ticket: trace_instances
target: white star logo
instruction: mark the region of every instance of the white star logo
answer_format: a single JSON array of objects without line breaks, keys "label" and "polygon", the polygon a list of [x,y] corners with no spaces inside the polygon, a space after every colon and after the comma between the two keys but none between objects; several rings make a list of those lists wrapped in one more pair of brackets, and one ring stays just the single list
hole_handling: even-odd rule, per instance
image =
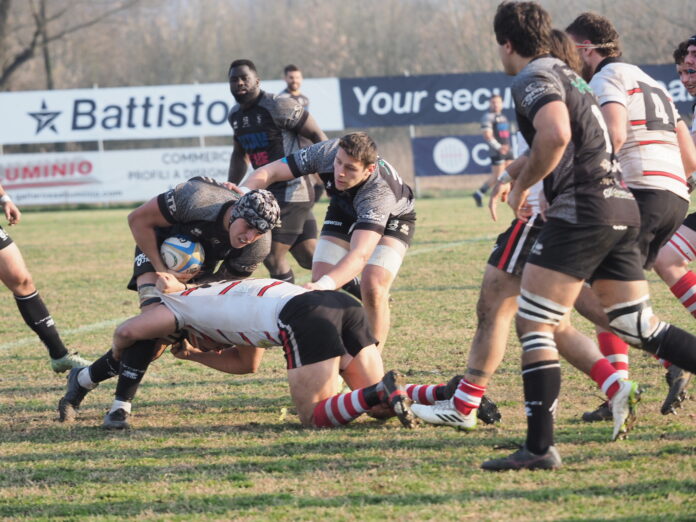
[{"label": "white star logo", "polygon": [[61,111],[48,111],[45,100],[42,101],[41,111],[27,113],[37,121],[37,128],[35,134],[39,134],[43,129],[48,128],[57,134],[58,132],[53,121],[61,114]]}]

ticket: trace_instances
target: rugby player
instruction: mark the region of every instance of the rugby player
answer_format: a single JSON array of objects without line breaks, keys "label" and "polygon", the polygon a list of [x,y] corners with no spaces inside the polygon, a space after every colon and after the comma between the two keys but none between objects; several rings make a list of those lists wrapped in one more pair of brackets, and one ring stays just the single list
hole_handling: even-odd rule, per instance
[{"label": "rugby player", "polygon": [[[557,407],[560,387],[560,367],[554,333],[571,309],[585,281],[589,280],[608,316],[611,328],[625,341],[691,371],[696,370],[696,336],[661,321],[652,313],[637,240],[641,216],[632,193],[619,182],[611,141],[595,98],[586,82],[560,60],[549,55],[551,44],[551,26],[549,14],[535,2],[502,2],[497,9],[493,25],[505,73],[516,76],[512,86],[520,130],[531,147],[529,156],[508,197],[508,203],[519,218],[524,218],[524,207],[531,185],[544,178],[544,192],[550,206],[546,212],[547,220],[530,252],[523,271],[516,323],[522,349],[522,372],[528,427],[527,438],[523,447],[510,456],[483,462],[484,470],[554,469],[561,466],[561,459],[553,440],[553,417]],[[569,167],[554,171],[569,146],[573,156]]]},{"label": "rugby player", "polygon": [[[269,252],[270,230],[279,224],[280,209],[274,197],[267,190],[253,191],[242,196],[209,178],[196,177],[161,194],[134,210],[128,217],[130,227],[136,242],[134,269],[128,288],[138,291],[142,311],[159,304],[160,296],[155,287],[158,272],[168,272],[159,252],[159,248],[164,239],[177,234],[184,234],[201,243],[205,255],[203,268],[191,282],[228,278],[240,279],[248,277]],[[118,374],[114,403],[104,419],[104,428],[117,427],[126,421],[131,402],[151,361],[162,353],[153,339],[138,341],[137,349],[128,349],[118,358],[111,349],[86,369],[92,382],[100,382]],[[60,410],[61,419],[70,414]],[[251,366],[254,361],[246,361]]]},{"label": "rugby player", "polygon": [[511,124],[502,112],[503,104],[502,97],[498,94],[492,94],[489,103],[489,112],[484,115],[481,122],[481,130],[483,137],[489,148],[489,157],[491,161],[491,175],[479,189],[473,193],[473,197],[478,207],[483,207],[483,196],[495,183],[505,169],[514,158],[512,148],[512,133]]},{"label": "rugby player", "polygon": [[[413,419],[401,376],[394,371],[384,374],[381,356],[369,331],[363,308],[355,299],[341,292],[310,291],[293,284],[271,279],[255,279],[216,282],[189,288],[170,274],[164,273],[158,282],[160,304],[121,324],[114,333],[112,349],[116,357],[125,352],[139,349],[138,343],[144,339],[159,339],[177,335],[182,338],[172,350],[176,357],[191,360],[227,373],[246,373],[246,360],[259,361],[265,347],[283,346],[290,392],[302,425],[312,427],[331,427],[344,425],[371,409],[392,408],[406,427],[413,427]],[[97,386],[88,369],[71,371],[66,394],[60,401],[61,420],[73,420],[86,394]],[[129,429],[128,412],[121,410],[122,422],[109,424],[108,429]],[[335,394],[339,372],[353,392]]]},{"label": "rugby player", "polygon": [[[261,90],[259,77],[254,63],[249,60],[242,59],[231,62],[228,75],[230,90],[237,103],[230,111],[228,119],[234,133],[234,148],[231,156],[228,180],[238,185],[247,171],[249,161],[255,170],[301,148],[300,139],[304,137],[309,145],[328,139],[315,120],[303,106],[292,98],[276,96]],[[312,257],[316,248],[317,226],[312,210],[315,194],[313,186],[309,179],[295,179],[276,183],[268,187],[279,203],[281,210],[281,225],[272,232],[271,252],[264,262],[272,278],[294,283],[294,274],[286,257],[289,251],[302,268],[311,269]]]},{"label": "rugby player", "polygon": [[[12,292],[17,306],[24,321],[36,334],[49,352],[51,368],[55,373],[61,373],[73,368],[86,366],[91,363],[76,353],[69,353],[60,336],[54,321],[34,284],[30,273],[19,249],[8,234],[0,227],[0,279],[7,288]],[[10,226],[17,224],[21,221],[21,212],[0,184],[0,205]]]},{"label": "rugby player", "polygon": [[301,88],[303,80],[303,75],[301,70],[295,64],[290,64],[284,67],[284,80],[286,83],[287,87],[278,94],[278,98],[291,98],[301,105],[304,109],[308,109],[309,103],[309,98],[301,92]]},{"label": "rugby player", "polygon": [[[511,322],[517,310],[517,298],[520,293],[520,277],[528,255],[541,230],[545,203],[542,182],[538,181],[530,190],[526,203],[529,213],[525,219],[515,218],[509,228],[499,236],[488,261],[477,306],[477,327],[469,354],[466,372],[450,400],[436,401],[432,406],[417,404],[412,406],[413,414],[428,423],[449,425],[468,430],[475,428],[483,394],[504,355]],[[633,386],[600,352],[596,345],[575,330],[566,315],[554,334],[559,352],[573,365],[591,377],[611,402],[611,413],[614,419],[613,439],[626,433],[631,426],[635,416],[630,403],[630,393]],[[525,139],[519,135],[520,157],[511,164],[495,185],[489,204],[493,219],[497,220],[497,198],[505,200],[510,190],[510,181],[516,178],[527,160]],[[579,59],[572,42],[564,32],[554,29],[552,33],[551,53],[576,71],[580,71]],[[568,149],[556,169],[564,169],[572,159],[572,155]]]},{"label": "rugby player", "polygon": [[[653,267],[659,251],[681,225],[689,206],[687,176],[696,170],[696,152],[687,127],[680,117],[667,91],[661,85],[638,67],[622,62],[619,36],[610,20],[598,14],[587,12],[579,16],[565,29],[575,42],[583,65],[583,76],[597,96],[605,122],[621,167],[622,179],[631,190],[638,204],[641,216],[639,242],[644,269],[649,270]],[[601,350],[619,369],[628,373],[628,346],[615,335],[605,331],[599,335]],[[676,387],[682,387],[685,377],[681,369],[665,361],[668,382]],[[671,385],[667,397],[661,408],[663,414],[671,413],[678,402],[679,394]],[[612,416],[605,402],[595,412],[587,412],[582,418],[587,421],[603,420]],[[581,314],[587,307],[586,298],[597,301],[586,287],[576,305]]]},{"label": "rugby player", "polygon": [[312,263],[312,282],[304,286],[316,290],[332,290],[342,286],[360,274],[362,298],[373,333],[379,342],[379,349],[383,349],[388,333],[390,320],[389,303],[389,291],[400,267],[415,230],[415,204],[412,190],[403,181],[393,166],[378,156],[375,142],[364,132],[353,132],[340,138],[319,143],[262,167],[249,176],[243,185],[248,188],[263,188],[279,181],[287,181],[317,172],[324,183],[330,202]]}]

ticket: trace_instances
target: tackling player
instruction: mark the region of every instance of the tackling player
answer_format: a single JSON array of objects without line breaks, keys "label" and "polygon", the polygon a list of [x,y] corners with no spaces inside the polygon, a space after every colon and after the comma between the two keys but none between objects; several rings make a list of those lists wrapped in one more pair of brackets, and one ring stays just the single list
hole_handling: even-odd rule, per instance
[{"label": "tackling player", "polygon": [[[621,178],[631,190],[638,204],[641,216],[639,243],[644,269],[651,270],[659,251],[681,224],[689,206],[687,176],[696,170],[696,151],[685,123],[681,120],[668,92],[657,82],[638,67],[622,62],[619,35],[610,21],[599,14],[586,12],[579,16],[565,29],[575,42],[583,65],[583,74],[598,99],[605,122],[621,167]],[[628,372],[628,347],[614,334],[606,332],[599,335],[601,351],[622,370]],[[680,388],[685,378],[681,369],[665,361],[668,382]],[[679,392],[671,386],[661,410],[663,414],[671,413],[678,402]],[[583,415],[583,420],[592,421],[610,418],[611,414],[605,403],[596,410]],[[582,314],[585,307],[585,298],[596,300],[589,289],[585,289],[576,305]]]},{"label": "tackling player", "polygon": [[[608,316],[612,330],[628,343],[662,357],[690,371],[696,369],[696,337],[657,318],[652,312],[637,241],[641,218],[634,197],[618,180],[611,142],[595,99],[586,83],[561,61],[548,55],[551,47],[551,25],[549,15],[535,2],[503,2],[497,9],[493,25],[505,73],[515,76],[512,87],[520,129],[531,147],[529,156],[508,197],[508,202],[518,217],[525,218],[523,208],[531,186],[544,178],[544,191],[550,206],[546,213],[547,220],[529,255],[522,274],[521,294],[518,299],[517,328],[522,348],[522,372],[528,427],[526,444],[512,455],[483,463],[484,470],[555,469],[562,463],[553,441],[553,417],[557,407],[560,388],[560,367],[554,333],[570,311],[585,281],[589,280]],[[554,171],[572,141],[573,160],[568,168]]]},{"label": "tackling player", "polygon": [[[8,234],[0,227],[0,279],[3,283],[13,294],[17,306],[25,322],[37,335],[49,352],[51,367],[54,372],[61,373],[69,369],[85,366],[91,364],[76,353],[69,353],[64,344],[55,325],[54,321],[37,290],[19,249]],[[0,184],[0,205],[10,226],[17,224],[21,221],[21,212]]]},{"label": "tackling player", "polygon": [[503,104],[502,98],[499,94],[495,94],[490,97],[489,112],[484,115],[481,122],[481,129],[483,137],[489,148],[489,155],[491,162],[491,175],[487,181],[472,195],[478,207],[483,207],[483,196],[496,182],[504,170],[514,158],[512,148],[512,131],[511,124],[502,112]]},{"label": "tackling player", "polygon": [[[275,96],[260,89],[260,81],[254,63],[249,60],[242,59],[232,62],[228,74],[230,90],[237,103],[230,111],[228,120],[234,132],[234,148],[230,160],[229,181],[238,185],[247,171],[247,159],[255,170],[301,148],[300,139],[305,138],[309,145],[328,139],[313,117],[293,98]],[[287,259],[287,252],[291,253],[302,268],[311,269],[312,257],[316,247],[317,225],[311,210],[315,199],[314,187],[309,179],[293,179],[272,184],[267,188],[276,197],[281,209],[281,226],[273,230],[271,251],[264,262],[272,278],[294,283],[294,275]]]},{"label": "tackling player", "polygon": [[354,132],[340,138],[319,143],[262,167],[249,176],[244,184],[248,188],[263,188],[275,182],[301,178],[315,172],[319,174],[331,199],[312,263],[312,282],[304,286],[318,290],[331,290],[341,287],[361,273],[362,298],[372,330],[382,350],[388,334],[390,321],[389,292],[414,233],[416,216],[413,192],[403,181],[393,166],[378,156],[376,143],[364,132]]},{"label": "tackling player", "polygon": [[[209,178],[197,177],[179,185],[135,209],[127,218],[136,243],[134,271],[127,288],[138,291],[142,311],[160,303],[160,296],[156,291],[157,272],[168,272],[159,252],[159,248],[164,239],[180,233],[189,236],[202,244],[205,255],[203,268],[192,281],[228,278],[242,279],[249,276],[268,253],[271,229],[278,225],[280,210],[274,197],[267,191],[253,191],[242,196]],[[133,398],[151,361],[159,355],[154,340],[141,340],[137,349],[126,350],[119,360],[110,350],[88,368],[94,383],[118,375],[114,404],[104,419],[104,427],[117,427],[125,421]]]},{"label": "tackling player", "polygon": [[[168,338],[176,334],[182,339],[172,350],[177,357],[194,361],[227,373],[249,373],[246,364],[251,360],[257,366],[266,347],[283,346],[290,392],[302,424],[311,427],[332,427],[346,424],[371,409],[392,408],[406,427],[414,427],[405,387],[396,371],[384,374],[381,356],[369,331],[363,309],[358,301],[341,292],[310,291],[289,283],[271,279],[217,282],[189,288],[169,274],[162,274],[158,285],[162,306],[153,307],[120,325],[114,333],[112,350],[117,357],[124,351],[138,350],[140,340]],[[66,393],[58,405],[62,421],[73,420],[86,394],[98,385],[87,368],[71,372]],[[350,393],[335,394],[339,372],[352,389]],[[106,426],[116,429],[129,429],[128,412],[121,410],[122,423]]]}]

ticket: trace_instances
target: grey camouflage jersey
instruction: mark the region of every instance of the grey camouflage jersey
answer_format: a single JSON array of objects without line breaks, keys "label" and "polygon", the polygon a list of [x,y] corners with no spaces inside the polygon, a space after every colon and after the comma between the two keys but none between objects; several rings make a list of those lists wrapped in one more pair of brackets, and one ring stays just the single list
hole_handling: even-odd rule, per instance
[{"label": "grey camouflage jersey", "polygon": [[381,158],[378,158],[377,167],[364,183],[344,191],[339,191],[334,186],[334,159],[338,150],[339,138],[318,143],[297,152],[287,158],[288,164],[295,177],[305,176],[315,172],[319,174],[331,199],[330,204],[336,207],[344,213],[354,218],[355,229],[367,229],[383,234],[386,225],[390,218],[414,214],[415,202],[412,190],[400,177],[394,167]]},{"label": "grey camouflage jersey", "polygon": [[158,235],[165,233],[172,235],[180,233],[194,238],[202,244],[205,252],[204,273],[211,274],[215,269],[219,261],[223,261],[224,267],[230,275],[244,277],[250,275],[269,253],[271,240],[269,231],[257,241],[240,249],[231,247],[227,226],[223,221],[223,217],[228,208],[239,200],[239,195],[210,178],[195,177],[158,196],[158,206],[164,217],[172,225],[163,230],[158,230]]},{"label": "grey camouflage jersey", "polygon": [[[250,108],[243,109],[237,104],[230,111],[228,120],[233,129],[236,146],[240,146],[248,156],[253,168],[255,169],[281,158],[301,148],[299,130],[303,126],[309,115],[298,102],[288,97],[283,98],[262,91]],[[309,181],[299,179],[275,183],[268,187],[281,205],[287,202],[314,202],[314,191]]]},{"label": "grey camouflage jersey", "polygon": [[565,168],[557,168],[544,179],[544,193],[550,206],[545,215],[573,224],[583,224],[639,226],[640,222],[637,205],[632,194],[620,181],[618,168],[609,136],[597,101],[588,84],[561,61],[548,55],[533,59],[515,78],[511,88],[515,103],[519,128],[528,144],[532,144],[536,131],[532,123],[538,111],[549,102],[562,101],[567,107],[570,118],[572,159]]}]

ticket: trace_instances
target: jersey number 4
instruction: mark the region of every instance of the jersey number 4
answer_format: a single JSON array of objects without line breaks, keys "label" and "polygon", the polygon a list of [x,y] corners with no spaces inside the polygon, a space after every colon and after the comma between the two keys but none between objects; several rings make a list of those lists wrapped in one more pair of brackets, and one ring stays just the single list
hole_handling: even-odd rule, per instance
[{"label": "jersey number 4", "polygon": [[639,81],[638,84],[642,91],[645,106],[646,122],[646,130],[661,130],[675,132],[676,124],[675,117],[671,102],[665,93],[661,89],[657,89]]}]

